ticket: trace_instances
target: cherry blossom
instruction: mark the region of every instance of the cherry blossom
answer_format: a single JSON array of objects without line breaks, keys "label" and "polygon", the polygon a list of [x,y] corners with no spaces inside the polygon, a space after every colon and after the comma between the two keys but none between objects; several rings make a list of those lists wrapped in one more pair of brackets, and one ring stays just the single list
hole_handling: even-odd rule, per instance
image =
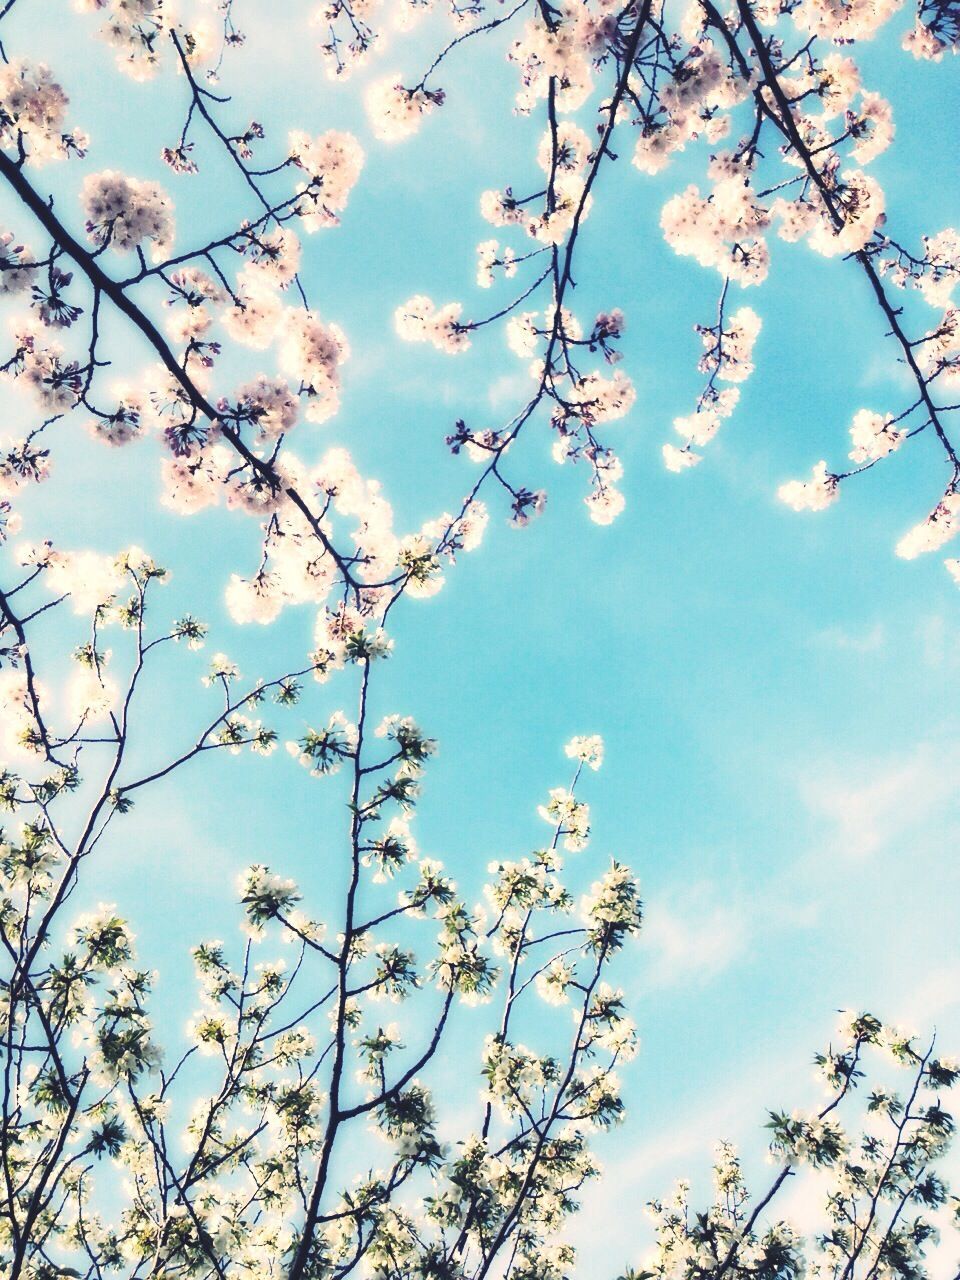
[{"label": "cherry blossom", "polygon": [[781,485],[778,490],[779,499],[796,511],[821,511],[836,501],[839,496],[838,477],[828,471],[826,462],[821,460],[813,469],[812,477],[807,481],[790,481]]},{"label": "cherry blossom", "polygon": [[96,245],[125,253],[137,248],[145,241],[150,241],[153,261],[163,261],[173,244],[174,224],[169,198],[156,183],[128,178],[121,174],[108,170],[85,178],[81,194],[89,237]]}]

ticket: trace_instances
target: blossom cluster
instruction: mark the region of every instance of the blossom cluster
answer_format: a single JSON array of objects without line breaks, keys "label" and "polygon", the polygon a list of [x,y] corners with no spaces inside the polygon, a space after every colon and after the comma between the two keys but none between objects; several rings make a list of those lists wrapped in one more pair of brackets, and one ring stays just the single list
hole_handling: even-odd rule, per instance
[{"label": "blossom cluster", "polygon": [[[575,1252],[556,1237],[572,1210],[568,1182],[597,1176],[592,1140],[623,1114],[617,1067],[636,1054],[636,1032],[621,991],[603,976],[610,958],[641,921],[635,882],[617,862],[578,901],[564,878],[559,843],[568,841],[576,805],[572,790],[546,805],[552,843],[523,859],[493,861],[484,906],[469,907],[438,859],[421,855],[410,827],[420,778],[436,746],[408,716],[386,716],[365,749],[361,727],[339,716],[295,746],[316,774],[333,757],[360,782],[348,853],[356,879],[341,932],[311,911],[304,886],[262,861],[245,868],[236,880],[247,947],[211,938],[191,948],[199,994],[175,1054],[160,1048],[150,1007],[155,977],[138,965],[132,926],[111,904],[86,913],[58,938],[22,1012],[23,1025],[54,1028],[46,1041],[29,1035],[17,1043],[17,1142],[5,1154],[19,1214],[49,1177],[61,1186],[63,1209],[48,1219],[42,1248],[64,1269],[86,1256],[108,1272],[159,1257],[169,1270],[212,1268],[224,1276],[275,1275],[304,1247],[342,1266],[358,1255],[378,1274],[398,1275],[385,1265],[416,1266],[425,1248],[448,1265],[455,1253],[489,1268],[509,1247],[528,1269],[552,1260],[572,1266]],[[84,854],[55,839],[58,805],[81,781],[66,769],[29,789],[7,768],[0,795],[23,822],[0,837],[2,928],[31,948],[44,911]],[[439,1036],[456,1003],[488,1004],[500,994],[499,1033],[487,1037],[479,1059],[477,1102],[458,1101],[464,1136],[453,1148],[441,1141],[442,1101],[427,1079]],[[40,550],[32,557],[102,617],[101,598],[125,572],[144,590],[162,571],[135,549],[112,565],[89,555],[66,557]],[[344,1192],[324,1182],[322,1150],[348,1150],[362,1119],[382,1141],[383,1158]],[[534,998],[576,1030],[566,1061],[517,1037],[519,1009]],[[209,1081],[185,1109],[178,1076],[193,1053],[202,1058]],[[568,758],[595,771],[603,759],[603,742],[595,735],[574,738],[565,748]],[[207,683],[229,694],[241,675],[222,653],[213,658]],[[83,1110],[66,1153],[47,1144],[70,1107]],[[412,929],[436,935],[432,958],[421,964],[406,940]],[[323,1221],[303,1217],[303,1187],[322,1197]],[[544,1143],[527,1141],[527,1116],[540,1112]],[[440,997],[443,1010],[431,1034],[429,1006],[424,986]],[[82,1179],[68,1173],[77,1152],[95,1158]],[[123,784],[110,801],[115,813],[128,811]],[[401,1186],[417,1172],[423,1182],[407,1197]],[[0,1258],[7,1258],[13,1241],[0,1232]],[[298,701],[288,680],[281,702]]]},{"label": "blossom cluster", "polygon": [[[954,1123],[941,1098],[960,1081],[960,1066],[893,1026],[886,1026],[869,1013],[843,1015],[837,1040],[815,1059],[830,1098],[818,1111],[770,1112],[770,1155],[778,1170],[766,1194],[752,1196],[737,1151],[726,1141],[718,1146],[713,1170],[714,1198],[707,1208],[698,1211],[691,1202],[690,1183],[680,1181],[671,1197],[648,1205],[657,1244],[642,1273],[664,1280],[687,1280],[715,1269],[719,1258],[730,1273],[852,1275],[855,1268],[896,1280],[928,1275],[929,1249],[937,1242],[937,1217],[951,1200],[939,1169],[953,1139]],[[807,1220],[816,1204],[815,1225],[805,1233],[780,1212],[776,1202],[789,1178],[806,1180]],[[851,1107],[870,1057],[877,1058],[856,1135],[839,1117]]]},{"label": "blossom cluster", "polygon": [[69,101],[65,92],[46,65],[32,63],[22,59],[5,60],[0,68],[0,147],[24,153],[30,164],[38,166],[71,155],[83,156],[88,144],[87,135],[67,127],[66,114]]}]

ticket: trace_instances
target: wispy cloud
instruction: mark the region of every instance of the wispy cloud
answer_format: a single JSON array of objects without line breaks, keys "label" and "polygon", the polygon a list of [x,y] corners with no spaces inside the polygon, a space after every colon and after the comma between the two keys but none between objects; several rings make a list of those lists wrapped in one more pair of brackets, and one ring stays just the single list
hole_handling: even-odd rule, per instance
[{"label": "wispy cloud", "polygon": [[832,828],[828,838],[829,852],[855,859],[871,858],[925,822],[929,821],[954,794],[960,753],[955,747],[942,748],[931,743],[921,743],[902,756],[829,763],[801,778],[800,793],[810,813]]},{"label": "wispy cloud", "polygon": [[917,622],[914,637],[919,653],[920,659],[926,667],[934,670],[955,669],[960,661],[960,651],[957,644],[958,636],[956,627],[949,624],[941,613],[923,615]]},{"label": "wispy cloud", "polygon": [[647,952],[649,965],[644,976],[644,985],[650,989],[666,988],[684,982],[708,983],[744,953],[749,934],[748,919],[742,909],[721,900],[715,886],[708,880],[685,888],[682,895],[669,903],[661,898],[650,907],[642,936],[641,948]]},{"label": "wispy cloud", "polygon": [[895,358],[893,350],[889,345],[877,349],[868,360],[861,375],[858,385],[862,389],[894,385],[904,389],[913,386],[909,370]]},{"label": "wispy cloud", "polygon": [[848,651],[858,654],[864,654],[879,651],[885,645],[886,635],[884,626],[878,622],[871,626],[857,629],[850,629],[838,626],[829,628],[816,633],[813,639],[817,646],[833,650]]},{"label": "wispy cloud", "polygon": [[510,372],[492,380],[487,391],[487,402],[494,412],[515,411],[528,402],[534,389],[534,385],[526,372]]}]

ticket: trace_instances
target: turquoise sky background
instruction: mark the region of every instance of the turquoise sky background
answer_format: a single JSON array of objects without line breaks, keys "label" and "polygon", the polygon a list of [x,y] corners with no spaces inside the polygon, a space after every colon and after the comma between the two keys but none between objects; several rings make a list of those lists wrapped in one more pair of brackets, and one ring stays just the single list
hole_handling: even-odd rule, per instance
[{"label": "turquoise sky background", "polygon": [[[644,1252],[633,1210],[685,1172],[702,1173],[714,1140],[731,1136],[756,1153],[766,1106],[812,1105],[819,1096],[808,1066],[843,1007],[858,1006],[938,1035],[945,1051],[960,1050],[960,953],[957,942],[960,743],[953,694],[960,671],[960,595],[936,556],[906,564],[893,556],[894,541],[936,503],[945,482],[941,458],[926,438],[845,488],[835,508],[806,518],[776,503],[775,487],[823,458],[840,466],[856,409],[898,412],[905,405],[902,378],[855,268],[773,240],[770,283],[742,297],[765,321],[739,408],[691,474],[666,474],[659,455],[674,416],[692,411],[700,384],[694,323],[713,319],[718,278],[668,250],[658,227],[663,200],[702,173],[704,154],[693,148],[656,180],[621,162],[605,171],[581,243],[574,307],[582,319],[615,305],[627,313],[623,368],[637,383],[637,407],[608,433],[625,460],[627,511],[610,529],[592,526],[581,501],[588,477],[553,465],[543,423],[510,454],[513,477],[551,492],[545,516],[518,532],[491,491],[491,526],[482,550],[461,560],[436,600],[406,602],[392,615],[395,655],[378,674],[377,709],[413,715],[441,744],[420,804],[419,839],[477,893],[490,857],[521,855],[543,839],[535,804],[569,776],[561,745],[576,732],[604,735],[608,763],[588,785],[595,833],[578,872],[587,882],[612,853],[640,873],[648,926],[620,969],[645,1046],[629,1071],[627,1124],[600,1148],[616,1183],[592,1193],[578,1235],[583,1277],[599,1276]],[[493,325],[456,359],[396,340],[392,309],[418,291],[481,316],[511,295],[476,289],[474,245],[492,233],[479,217],[478,193],[530,173],[538,126],[511,114],[515,77],[497,40],[465,50],[438,80],[450,97],[410,143],[389,147],[371,138],[359,101],[368,77],[423,68],[447,28],[422,26],[345,87],[327,84],[311,40],[287,38],[309,8],[293,1],[237,11],[249,44],[229,57],[223,87],[238,99],[225,116],[237,128],[257,117],[280,150],[288,128],[349,128],[362,140],[368,160],[340,227],[305,239],[305,285],[321,317],[343,325],[351,344],[340,415],[328,426],[301,425],[290,447],[307,460],[342,442],[365,474],[380,477],[404,530],[454,505],[472,482],[472,464],[449,456],[442,439],[459,416],[475,427],[498,425],[520,406],[529,378]],[[118,901],[134,922],[144,959],[161,971],[160,1020],[174,1037],[194,1003],[187,945],[203,936],[235,937],[234,875],[250,861],[268,861],[320,895],[341,853],[342,785],[311,781],[281,750],[269,760],[208,761],[138,804],[77,899]],[[217,510],[184,521],[160,510],[155,446],[106,452],[69,421],[62,425],[55,476],[26,502],[24,537],[109,551],[136,541],[175,571],[163,614],[192,610],[212,623],[208,651],[181,663],[193,684],[212,652],[226,649],[248,675],[273,673],[285,653],[303,653],[313,611],[291,611],[272,629],[234,627],[221,601],[228,573],[255,567],[257,523]],[[59,0],[32,7],[25,0],[3,25],[4,48],[49,61],[72,96],[71,119],[93,135],[89,160],[39,174],[78,229],[81,173],[113,167],[164,182],[178,205],[178,247],[229,228],[248,208],[240,181],[209,150],[201,178],[174,178],[158,159],[181,125],[186,89],[172,74],[142,86],[113,73],[111,54]],[[898,49],[904,13],[879,45],[861,50],[865,83],[893,101],[898,133],[893,148],[870,167],[885,187],[891,224],[907,240],[957,223],[960,100],[955,64],[919,65]],[[196,709],[155,693],[156,731],[142,758],[194,735]],[[291,727],[354,702],[345,674],[312,691]],[[115,318],[107,327],[118,376],[141,366],[144,353]],[[4,425],[25,421],[26,398],[3,391]],[[4,202],[3,217],[29,245],[42,245],[34,229]],[[472,1034],[467,1023],[444,1065],[448,1088]]]}]

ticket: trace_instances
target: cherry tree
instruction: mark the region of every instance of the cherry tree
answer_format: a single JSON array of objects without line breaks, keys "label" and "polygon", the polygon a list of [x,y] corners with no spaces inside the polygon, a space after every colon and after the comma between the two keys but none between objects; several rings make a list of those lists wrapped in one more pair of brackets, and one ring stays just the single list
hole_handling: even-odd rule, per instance
[{"label": "cherry tree", "polygon": [[[714,1169],[714,1201],[704,1212],[691,1210],[689,1182],[679,1182],[670,1200],[650,1202],[657,1247],[647,1265],[628,1272],[622,1280],[689,1277],[798,1276],[808,1273],[843,1280],[859,1275],[901,1277],[924,1275],[927,1250],[938,1237],[938,1215],[960,1216],[960,1200],[950,1194],[938,1167],[949,1149],[955,1125],[941,1098],[960,1078],[957,1060],[939,1056],[934,1048],[868,1014],[843,1015],[836,1042],[815,1058],[830,1099],[815,1112],[769,1113],[770,1154],[778,1169],[762,1196],[752,1199],[737,1153],[728,1143],[720,1144]],[[777,1217],[778,1203],[798,1179],[805,1180],[804,1195],[817,1206],[817,1230],[806,1240],[785,1217]],[[874,1068],[872,1087],[855,1122],[863,1131],[851,1134],[839,1118],[866,1077],[868,1063]],[[884,1058],[894,1075],[882,1072]]]},{"label": "cherry tree", "polygon": [[[6,545],[0,600],[0,763],[4,1061],[0,1255],[11,1276],[264,1277],[566,1277],[576,1261],[561,1229],[598,1166],[590,1142],[623,1112],[618,1068],[637,1048],[619,955],[642,921],[635,873],[615,856],[593,874],[566,865],[591,834],[582,776],[601,767],[604,744],[588,733],[566,744],[570,777],[543,799],[543,847],[491,863],[482,904],[467,900],[452,869],[419,851],[412,825],[421,783],[437,744],[400,708],[379,711],[378,673],[392,653],[391,614],[437,592],[496,517],[524,526],[544,508],[547,490],[510,453],[521,434],[550,432],[554,460],[585,471],[589,519],[605,526],[623,510],[630,487],[609,437],[637,400],[618,348],[629,298],[588,317],[575,312],[581,246],[610,168],[630,158],[638,188],[685,149],[704,153],[704,183],[675,191],[659,215],[666,243],[718,274],[717,311],[698,326],[704,389],[662,453],[671,472],[696,467],[751,376],[761,315],[736,297],[768,276],[770,234],[803,244],[869,283],[879,339],[908,375],[902,404],[864,406],[849,425],[848,459],[781,486],[780,498],[800,511],[828,507],[846,483],[924,438],[943,457],[943,490],[916,498],[925,515],[895,546],[906,559],[946,544],[960,515],[960,467],[952,440],[960,350],[960,315],[950,303],[960,272],[960,236],[946,227],[913,244],[886,224],[884,192],[867,167],[894,139],[891,106],[860,79],[856,43],[892,38],[893,0],[690,3],[383,3],[331,0],[312,16],[277,14],[349,96],[351,72],[363,71],[363,104],[376,145],[400,145],[456,99],[478,50],[496,42],[516,74],[515,112],[540,122],[528,167],[475,197],[493,230],[468,270],[496,304],[398,297],[390,304],[399,338],[454,355],[501,332],[529,375],[529,390],[496,428],[452,416],[442,446],[474,465],[460,492],[410,530],[398,526],[386,487],[337,443],[317,450],[315,429],[336,419],[354,339],[305,281],[315,244],[334,238],[373,156],[345,129],[269,134],[255,92],[231,78],[231,58],[246,38],[240,1],[81,0],[77,38],[111,45],[119,77],[161,81],[179,127],[160,147],[166,182],[103,166],[70,101],[83,56],[53,68],[16,46],[56,16],[29,0],[8,0],[0,12],[0,177],[9,227],[0,242],[0,289],[10,321],[0,366],[21,408],[0,439],[0,530]],[[202,762],[227,772],[237,754],[270,755],[280,744],[320,788],[344,785],[343,879],[320,901],[271,861],[237,869],[243,945],[199,938],[193,952],[199,990],[185,1049],[160,1044],[151,971],[140,967],[125,909],[110,904],[76,919],[72,904],[146,790],[175,786]],[[115,555],[55,543],[42,529],[44,483],[82,431],[88,450],[139,448],[172,516],[222,505],[250,528],[247,558],[216,583],[235,622],[271,628],[285,611],[310,611],[312,642],[292,655],[265,639],[254,679],[213,643],[199,614],[170,615],[162,600],[169,573],[116,522]],[[894,1035],[894,1055],[917,1074],[910,1103],[877,1102],[897,1137],[869,1146],[862,1169],[829,1118],[776,1117],[772,1140],[789,1178],[798,1159],[836,1172],[832,1235],[816,1265],[843,1279],[920,1275],[928,1231],[902,1218],[914,1202],[945,1203],[932,1172],[953,1126],[937,1101],[917,1111],[918,1090],[950,1088],[957,1069]],[[749,1204],[734,1156],[722,1157],[717,1204],[692,1226],[685,1201],[658,1213],[659,1275],[798,1274],[803,1246]],[[457,1022],[479,1004],[488,1022],[474,1063],[480,1106],[444,1108],[427,1078]],[[960,28],[954,0],[920,4],[902,59],[940,60],[956,51]],[[857,1081],[861,1053],[887,1034],[866,1014],[848,1027],[849,1046],[824,1060],[840,1101]],[[381,64],[394,29],[421,21],[438,44],[422,64],[399,72]],[[207,164],[219,164],[245,211],[229,224],[190,189]],[[200,683],[175,706],[180,748],[156,740],[144,704],[187,679]]]}]

